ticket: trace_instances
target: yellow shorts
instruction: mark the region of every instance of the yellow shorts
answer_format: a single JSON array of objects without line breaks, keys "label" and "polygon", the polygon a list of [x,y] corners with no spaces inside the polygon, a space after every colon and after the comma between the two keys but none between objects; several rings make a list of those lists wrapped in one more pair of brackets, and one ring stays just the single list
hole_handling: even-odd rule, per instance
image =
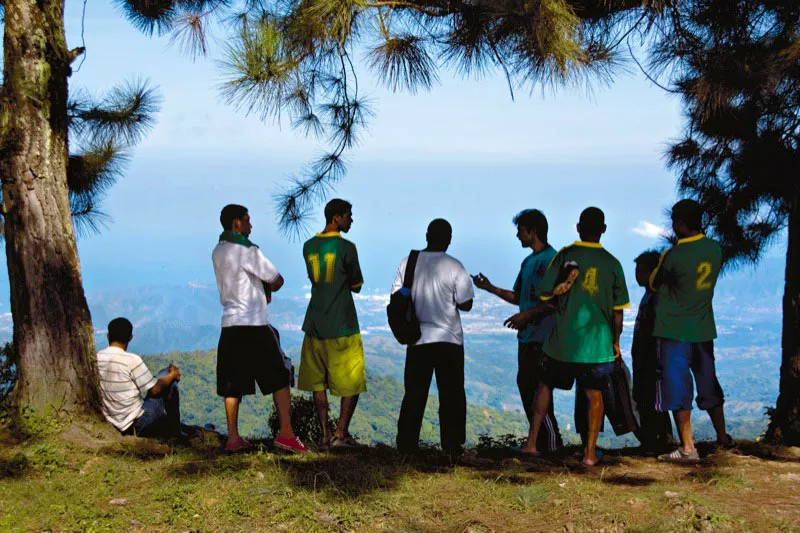
[{"label": "yellow shorts", "polygon": [[332,395],[343,397],[353,396],[367,391],[364,353],[361,335],[358,333],[351,336],[329,339],[317,339],[306,334],[303,341],[297,388],[304,391],[318,391],[329,390]]}]

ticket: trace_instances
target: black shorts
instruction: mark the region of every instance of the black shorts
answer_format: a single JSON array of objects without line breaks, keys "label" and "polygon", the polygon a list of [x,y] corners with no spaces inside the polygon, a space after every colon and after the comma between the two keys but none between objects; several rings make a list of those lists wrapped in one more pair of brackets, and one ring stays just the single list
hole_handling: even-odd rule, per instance
[{"label": "black shorts", "polygon": [[578,363],[564,362],[545,355],[543,362],[542,382],[552,389],[570,390],[576,381],[580,388],[604,391],[609,387],[609,379],[614,367],[614,362],[602,363]]},{"label": "black shorts", "polygon": [[290,374],[284,364],[277,339],[270,326],[234,326],[222,328],[217,355],[217,395],[225,397],[238,397],[255,394],[255,383],[258,383],[261,392],[267,396],[290,385]]}]

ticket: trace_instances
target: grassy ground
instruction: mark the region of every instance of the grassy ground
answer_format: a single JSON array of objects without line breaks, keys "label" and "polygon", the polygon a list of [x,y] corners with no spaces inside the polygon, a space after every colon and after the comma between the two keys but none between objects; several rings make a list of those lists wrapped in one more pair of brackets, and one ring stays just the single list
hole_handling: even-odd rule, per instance
[{"label": "grassy ground", "polygon": [[16,435],[0,432],[0,530],[5,531],[377,531],[759,531],[800,530],[800,458],[788,451],[744,442],[736,451],[714,452],[707,448],[704,464],[684,467],[663,464],[622,451],[609,451],[605,465],[587,471],[569,454],[552,461],[521,463],[502,450],[492,452],[476,465],[455,464],[431,450],[418,459],[403,459],[388,447],[373,448],[359,454],[337,455],[314,453],[301,457],[273,454],[264,446],[254,453],[230,456],[221,453],[216,434],[207,433],[187,447],[174,448],[133,437],[120,438],[91,426],[74,424],[65,429],[22,440]]}]

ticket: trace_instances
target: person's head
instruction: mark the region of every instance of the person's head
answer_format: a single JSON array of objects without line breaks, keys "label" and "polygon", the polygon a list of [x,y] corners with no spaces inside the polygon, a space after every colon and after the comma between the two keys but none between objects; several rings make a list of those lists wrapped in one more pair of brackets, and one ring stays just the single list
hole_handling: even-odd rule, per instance
[{"label": "person's head", "polygon": [[247,208],[243,206],[235,204],[228,204],[222,210],[220,216],[220,223],[225,231],[234,231],[248,237],[252,229],[252,226]]},{"label": "person's head", "polygon": [[642,253],[635,259],[636,269],[635,273],[637,282],[639,286],[645,287],[649,287],[649,279],[653,271],[657,268],[660,258],[660,253],[653,250],[649,250]]},{"label": "person's head", "polygon": [[520,241],[523,247],[531,247],[534,243],[534,238],[537,238],[543,244],[547,244],[548,224],[546,217],[539,209],[525,209],[514,216],[512,221],[517,227],[517,237]]},{"label": "person's head", "polygon": [[133,327],[131,322],[127,319],[123,317],[119,317],[110,321],[108,325],[107,337],[109,344],[116,343],[123,345],[126,347],[132,338]]},{"label": "person's head", "polygon": [[446,251],[451,241],[452,235],[452,228],[449,222],[444,219],[439,218],[432,220],[427,229],[426,238],[428,245],[428,249],[432,251]]},{"label": "person's head", "polygon": [[606,226],[603,211],[596,207],[588,207],[581,213],[577,227],[577,230],[582,241],[589,242],[599,242],[601,236],[606,230]]},{"label": "person's head", "polygon": [[346,200],[340,199],[333,199],[326,204],[324,211],[327,226],[335,226],[336,230],[347,233],[351,226],[353,221],[352,214],[352,204]]},{"label": "person's head", "polygon": [[690,199],[679,200],[672,208],[671,217],[673,230],[679,238],[685,238],[702,232],[702,223],[703,215],[702,208],[697,201]]}]

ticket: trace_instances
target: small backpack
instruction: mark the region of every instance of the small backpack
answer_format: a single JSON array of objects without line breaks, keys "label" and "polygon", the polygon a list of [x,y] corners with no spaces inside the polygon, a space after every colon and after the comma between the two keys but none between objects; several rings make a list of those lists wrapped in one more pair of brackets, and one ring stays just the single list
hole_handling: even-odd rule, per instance
[{"label": "small backpack", "polygon": [[417,261],[420,251],[412,250],[408,259],[404,275],[403,286],[391,295],[387,310],[388,323],[392,332],[399,343],[405,345],[414,344],[421,336],[420,324],[416,314],[411,295],[411,290]]}]

